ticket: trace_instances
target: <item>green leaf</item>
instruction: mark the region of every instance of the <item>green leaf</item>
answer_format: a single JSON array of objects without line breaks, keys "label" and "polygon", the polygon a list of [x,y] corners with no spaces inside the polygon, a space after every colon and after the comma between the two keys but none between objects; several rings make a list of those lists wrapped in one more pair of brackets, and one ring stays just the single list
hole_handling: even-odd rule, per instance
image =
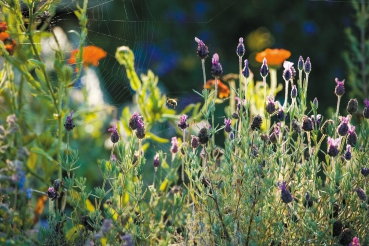
[{"label": "green leaf", "polygon": [[159,137],[154,134],[150,132],[147,132],[146,135],[147,138],[150,138],[155,141],[159,143],[166,143],[170,141],[168,139]]},{"label": "green leaf", "polygon": [[50,161],[54,161],[52,157],[42,149],[37,147],[34,147],[33,149],[32,147],[30,151],[37,154],[45,157]]}]

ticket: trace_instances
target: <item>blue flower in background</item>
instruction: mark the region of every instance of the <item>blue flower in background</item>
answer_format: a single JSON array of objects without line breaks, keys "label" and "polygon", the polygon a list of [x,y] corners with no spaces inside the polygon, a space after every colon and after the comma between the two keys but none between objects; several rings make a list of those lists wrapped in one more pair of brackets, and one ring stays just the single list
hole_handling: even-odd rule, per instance
[{"label": "blue flower in background", "polygon": [[316,33],[317,32],[317,28],[316,24],[312,21],[307,21],[303,23],[303,29],[304,33],[308,35],[312,35]]},{"label": "blue flower in background", "polygon": [[27,199],[31,199],[32,195],[32,189],[28,188],[27,190],[26,188],[26,195]]}]

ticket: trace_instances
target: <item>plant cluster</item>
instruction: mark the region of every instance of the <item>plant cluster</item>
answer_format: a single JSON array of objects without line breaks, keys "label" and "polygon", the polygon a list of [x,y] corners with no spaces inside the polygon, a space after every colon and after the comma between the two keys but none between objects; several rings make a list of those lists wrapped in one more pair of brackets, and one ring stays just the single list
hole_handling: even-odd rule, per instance
[{"label": "plant cluster", "polygon": [[[248,60],[242,60],[246,52],[242,37],[235,48],[239,62],[238,75],[224,75],[219,55],[213,54],[210,69],[214,80],[206,82],[207,57],[211,54],[202,39],[195,38],[203,72],[204,89],[198,93],[205,103],[189,104],[180,114],[166,105],[167,100],[158,87],[158,79],[151,70],[138,77],[134,68],[134,53],[126,46],[118,47],[115,56],[119,64],[125,67],[130,86],[135,93],[134,100],[137,109],[133,113],[128,106],[123,110],[121,118],[103,130],[110,133],[111,152],[108,159],[100,158],[98,162],[88,164],[98,166],[103,182],[92,189],[88,188],[89,178],[77,175],[85,156],[80,156],[74,143],[80,141],[78,130],[84,123],[76,122],[86,108],[71,110],[68,106],[70,92],[80,77],[91,66],[95,66],[107,54],[98,47],[83,45],[87,35],[86,0],[76,13],[81,25],[79,49],[73,51],[68,62],[60,45],[55,51],[55,60],[50,73],[40,55],[41,49],[34,40],[42,37],[32,24],[43,18],[50,18],[55,7],[53,1],[38,2],[30,0],[25,2],[30,13],[28,26],[19,16],[21,6],[15,2],[1,2],[6,20],[0,23],[12,23],[11,35],[19,32],[19,46],[10,51],[4,42],[0,42],[0,47],[5,63],[0,75],[1,79],[0,96],[6,103],[6,112],[1,112],[0,124],[0,243],[5,244],[78,245],[167,245],[172,243],[187,245],[335,245],[365,245],[369,243],[367,183],[368,175],[369,101],[365,100],[363,106],[355,99],[350,100],[346,108],[347,114],[340,116],[341,98],[345,93],[344,80],[335,79],[336,111],[327,119],[322,118],[317,99],[307,104],[309,75],[312,71],[311,59],[299,57],[296,68],[287,60],[291,52],[284,50],[267,50],[259,54],[261,82],[256,81],[248,66]],[[175,124],[176,130],[171,139],[172,147],[166,151],[160,151],[149,157],[151,142],[164,143],[168,141],[151,132],[156,123],[167,121]],[[26,109],[32,112],[40,103],[44,106],[38,125],[54,118],[53,124],[45,124],[48,131],[40,132],[32,128],[22,112]],[[228,105],[225,110],[224,125],[215,125],[215,107],[225,102],[229,94]],[[285,81],[285,95],[283,104],[275,100],[275,96],[283,87],[277,80]],[[215,139],[222,134],[227,136],[223,146],[216,146]],[[279,80],[276,72],[283,64],[283,75]],[[41,216],[47,213],[47,224],[43,226]],[[231,87],[221,84],[220,79],[228,82]],[[59,43],[52,30],[48,33]],[[47,133],[51,130],[57,134]]]}]

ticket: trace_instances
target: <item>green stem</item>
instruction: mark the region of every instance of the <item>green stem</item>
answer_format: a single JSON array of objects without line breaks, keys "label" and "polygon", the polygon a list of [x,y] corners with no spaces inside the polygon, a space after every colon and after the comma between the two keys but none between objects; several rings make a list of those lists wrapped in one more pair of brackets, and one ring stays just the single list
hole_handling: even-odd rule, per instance
[{"label": "green stem", "polygon": [[289,81],[287,80],[285,80],[285,100],[283,105],[283,109],[285,110],[287,106],[288,96],[288,91]]}]

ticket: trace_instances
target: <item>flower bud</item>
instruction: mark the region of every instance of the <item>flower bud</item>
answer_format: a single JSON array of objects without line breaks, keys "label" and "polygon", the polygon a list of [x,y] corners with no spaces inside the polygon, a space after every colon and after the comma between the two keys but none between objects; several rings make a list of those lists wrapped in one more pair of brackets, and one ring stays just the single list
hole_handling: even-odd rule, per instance
[{"label": "flower bud", "polygon": [[278,186],[281,190],[281,200],[285,203],[287,204],[288,203],[292,202],[293,198],[290,192],[286,187],[287,186],[286,182],[282,181],[284,182],[278,182]]},{"label": "flower bud", "polygon": [[197,54],[200,59],[204,59],[208,57],[209,53],[208,47],[202,42],[204,41],[202,41],[196,37],[195,36],[195,40],[198,44],[197,50]]},{"label": "flower bud", "polygon": [[110,132],[111,132],[111,140],[113,143],[117,143],[118,142],[120,137],[119,136],[118,132],[117,131],[117,127],[118,126],[114,125],[112,127],[107,130]]},{"label": "flower bud", "polygon": [[237,47],[236,52],[239,57],[243,57],[243,54],[244,56],[246,49],[245,51],[245,47],[243,43],[243,38],[241,38],[243,37],[239,38],[239,43]]},{"label": "flower bud", "polygon": [[352,146],[353,147],[355,147],[357,145],[358,137],[356,133],[355,132],[355,126],[351,125],[349,125],[348,134],[346,140],[346,144],[348,144]]},{"label": "flower bud", "polygon": [[224,119],[225,129],[224,127],[225,132],[230,133],[232,131],[231,124],[231,119],[227,118],[229,119]]},{"label": "flower bud", "polygon": [[263,78],[264,78],[268,75],[269,71],[266,58],[264,58],[263,61],[263,63],[260,69],[260,73]]},{"label": "flower bud", "polygon": [[365,106],[363,112],[363,114],[364,118],[368,119],[369,117],[369,100],[365,99],[364,102]]},{"label": "flower bud", "polygon": [[345,160],[349,161],[349,159],[350,161],[352,157],[351,150],[351,146],[349,145],[346,146],[346,151],[344,155]]},{"label": "flower bud", "polygon": [[318,101],[316,97],[315,97],[313,101],[313,106],[316,111],[318,108]]},{"label": "flower bud", "polygon": [[195,149],[200,145],[199,140],[199,138],[193,135],[191,135],[191,146],[194,150]]},{"label": "flower bud", "polygon": [[365,177],[367,177],[369,174],[369,168],[365,167],[362,167],[361,170],[361,174]]},{"label": "flower bud", "polygon": [[338,127],[337,128],[337,133],[341,136],[346,136],[348,132],[349,128],[350,115],[346,116],[348,117],[343,117],[341,116],[339,117],[341,121]]},{"label": "flower bud", "polygon": [[213,77],[218,78],[223,74],[223,70],[221,64],[219,62],[219,56],[216,52],[213,56],[212,60],[212,64],[211,73]]},{"label": "flower bud", "polygon": [[254,116],[251,124],[251,128],[252,130],[256,130],[256,129],[260,130],[262,124],[262,120],[263,121],[261,116],[259,115],[255,115],[257,116]]},{"label": "flower bud", "polygon": [[304,72],[307,74],[309,74],[311,71],[312,66],[311,65],[310,59],[309,56],[306,60],[305,64],[304,65]]},{"label": "flower bud", "polygon": [[72,110],[66,120],[64,126],[67,131],[69,131],[73,130],[74,126],[75,128],[75,123],[74,125],[72,117],[74,112],[73,110]]},{"label": "flower bud", "polygon": [[266,106],[266,112],[269,114],[273,114],[276,110],[275,101],[274,103],[274,98],[272,95],[268,97],[268,102]]},{"label": "flower bud", "polygon": [[350,99],[348,103],[347,108],[346,108],[348,113],[352,115],[357,112],[358,108],[358,101],[355,99]]},{"label": "flower bud", "polygon": [[291,98],[294,99],[297,97],[297,89],[296,85],[293,85],[291,92]]},{"label": "flower bud", "polygon": [[178,151],[178,144],[177,137],[172,137],[172,142],[171,140],[172,145],[171,149],[170,149],[172,153],[172,154],[176,154]]},{"label": "flower bud", "polygon": [[244,67],[242,71],[242,73],[245,78],[249,78],[250,74],[249,65],[247,58],[244,62]]},{"label": "flower bud", "polygon": [[154,167],[154,168],[158,168],[160,166],[160,162],[159,155],[158,152],[154,157],[153,163]]},{"label": "flower bud", "polygon": [[335,81],[337,85],[336,85],[335,89],[335,93],[337,96],[341,96],[345,93],[344,82],[346,80],[340,81],[339,82],[337,77],[335,80]]},{"label": "flower bud", "polygon": [[366,201],[367,197],[365,191],[363,189],[359,188],[354,188],[356,189],[353,189],[354,192],[355,190],[360,200],[365,201]]},{"label": "flower bud", "polygon": [[302,57],[303,56],[300,56],[298,62],[298,70],[301,71],[304,69],[304,61]]}]

